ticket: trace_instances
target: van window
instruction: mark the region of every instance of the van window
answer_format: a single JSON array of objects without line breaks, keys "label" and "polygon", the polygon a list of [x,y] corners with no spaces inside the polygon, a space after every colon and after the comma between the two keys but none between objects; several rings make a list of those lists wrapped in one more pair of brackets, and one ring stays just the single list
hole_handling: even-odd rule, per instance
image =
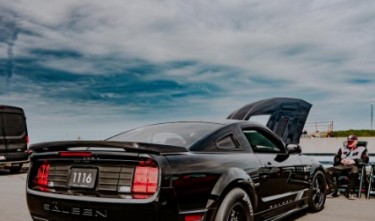
[{"label": "van window", "polygon": [[18,107],[3,105],[0,104],[0,168],[9,169],[11,173],[18,173],[22,170],[23,164],[29,162],[28,142],[29,142],[25,115],[23,109]]},{"label": "van window", "polygon": [[[25,125],[24,120],[25,122],[24,116],[20,115],[21,114],[7,113],[2,113],[1,116],[2,114],[0,121],[1,122],[0,127],[0,135],[4,136],[4,132],[6,136],[19,136],[24,134],[25,132]],[[2,126],[5,125],[6,125],[6,127]],[[1,121],[2,119],[2,123]]]}]

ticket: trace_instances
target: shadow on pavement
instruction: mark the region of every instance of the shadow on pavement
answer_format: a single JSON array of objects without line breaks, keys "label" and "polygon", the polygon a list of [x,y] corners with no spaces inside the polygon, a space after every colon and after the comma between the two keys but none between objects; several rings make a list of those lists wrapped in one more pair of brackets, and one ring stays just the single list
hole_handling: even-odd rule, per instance
[{"label": "shadow on pavement", "polygon": [[21,171],[19,172],[21,173],[11,173],[9,170],[5,169],[0,169],[0,176],[7,176],[23,174],[27,173],[28,169],[28,167],[22,167]]},{"label": "shadow on pavement", "polygon": [[281,220],[286,221],[294,221],[298,220],[302,217],[309,213],[307,209],[300,211],[293,214]]}]

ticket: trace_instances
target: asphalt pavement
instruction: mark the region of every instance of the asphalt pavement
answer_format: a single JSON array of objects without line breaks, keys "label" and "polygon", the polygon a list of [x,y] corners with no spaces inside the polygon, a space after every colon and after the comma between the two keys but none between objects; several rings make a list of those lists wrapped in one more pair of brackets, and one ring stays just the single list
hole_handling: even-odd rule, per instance
[{"label": "asphalt pavement", "polygon": [[[310,213],[306,211],[300,212],[284,219],[284,221],[359,221],[367,221],[375,219],[375,195],[371,199],[367,199],[363,196],[359,199],[353,200],[349,200],[343,196],[336,198],[327,198],[325,207],[323,211],[316,213]],[[28,211],[25,196],[26,174],[25,170],[20,174],[11,174],[5,170],[0,170],[0,220],[13,221],[32,221]]]},{"label": "asphalt pavement", "polygon": [[32,220],[29,214],[26,202],[25,192],[26,186],[26,170],[23,170],[21,174],[11,174],[5,170],[0,170],[0,220],[3,221],[32,221]]},{"label": "asphalt pavement", "polygon": [[300,212],[283,220],[285,221],[344,221],[369,221],[375,219],[375,197],[367,199],[363,196],[359,199],[353,200],[348,200],[345,196],[341,196],[337,198],[327,198],[326,201],[325,208],[321,211],[317,213],[310,213],[306,211]]}]

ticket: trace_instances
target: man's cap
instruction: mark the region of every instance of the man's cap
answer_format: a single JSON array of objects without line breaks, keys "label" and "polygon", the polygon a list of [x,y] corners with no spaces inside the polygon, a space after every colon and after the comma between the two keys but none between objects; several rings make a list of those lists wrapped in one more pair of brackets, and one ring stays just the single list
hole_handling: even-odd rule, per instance
[{"label": "man's cap", "polygon": [[358,140],[357,136],[356,136],[352,134],[348,136],[347,140],[354,141],[354,140]]}]

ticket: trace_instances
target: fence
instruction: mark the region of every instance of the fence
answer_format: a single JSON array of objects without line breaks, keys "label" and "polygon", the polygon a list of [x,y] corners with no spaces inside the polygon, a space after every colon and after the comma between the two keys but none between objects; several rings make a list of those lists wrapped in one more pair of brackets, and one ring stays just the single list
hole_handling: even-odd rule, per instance
[{"label": "fence", "polygon": [[334,122],[332,121],[321,121],[317,122],[309,122],[305,123],[304,131],[303,136],[306,137],[331,137],[333,134]]}]

